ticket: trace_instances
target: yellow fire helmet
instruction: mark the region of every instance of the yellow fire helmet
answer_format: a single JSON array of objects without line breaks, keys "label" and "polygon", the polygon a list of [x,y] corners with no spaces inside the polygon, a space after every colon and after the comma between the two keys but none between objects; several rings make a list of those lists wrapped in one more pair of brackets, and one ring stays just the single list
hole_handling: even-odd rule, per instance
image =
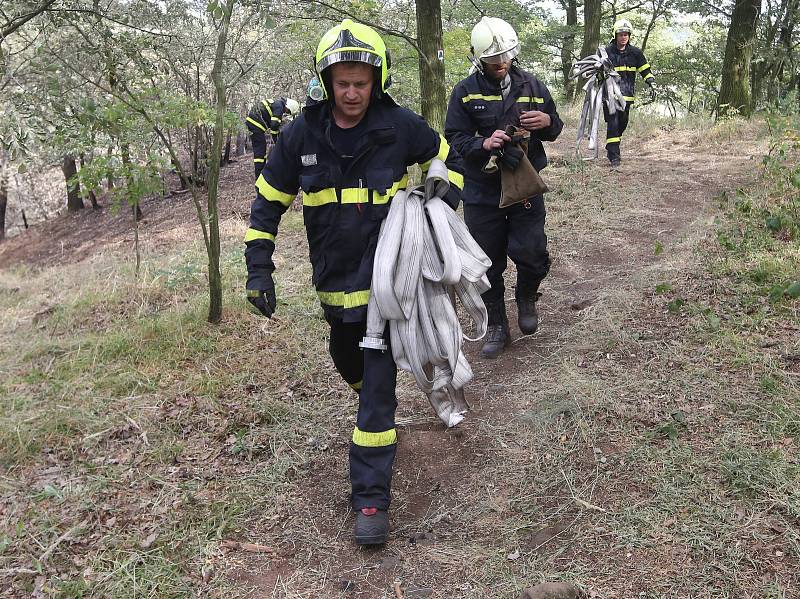
[{"label": "yellow fire helmet", "polygon": [[385,92],[391,84],[391,78],[388,72],[390,67],[390,56],[384,42],[379,34],[368,26],[345,19],[342,23],[331,28],[322,37],[318,45],[315,58],[316,70],[326,97],[330,96],[325,86],[325,79],[322,75],[323,71],[332,65],[341,62],[362,62],[370,65],[380,72],[381,91]]}]

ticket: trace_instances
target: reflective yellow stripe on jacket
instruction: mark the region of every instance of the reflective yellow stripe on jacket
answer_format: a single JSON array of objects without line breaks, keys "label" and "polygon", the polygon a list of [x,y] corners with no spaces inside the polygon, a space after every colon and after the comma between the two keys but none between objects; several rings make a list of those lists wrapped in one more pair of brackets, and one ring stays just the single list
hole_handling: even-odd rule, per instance
[{"label": "reflective yellow stripe on jacket", "polygon": [[540,97],[521,96],[521,97],[517,99],[517,103],[527,103],[544,104],[545,102],[544,98]]},{"label": "reflective yellow stripe on jacket", "polygon": [[259,175],[256,184],[259,193],[265,200],[270,201],[277,202],[287,207],[291,204],[295,196],[278,190],[272,186],[264,179],[263,175]]},{"label": "reflective yellow stripe on jacket", "polygon": [[498,95],[469,94],[469,95],[463,97],[461,101],[464,103],[474,100],[481,99],[491,101],[498,101],[502,100],[502,96]]},{"label": "reflective yellow stripe on jacket", "polygon": [[246,121],[252,124],[260,129],[265,132],[268,130],[259,122],[248,116],[246,119]]},{"label": "reflective yellow stripe on jacket", "polygon": [[[320,206],[331,203],[336,203],[338,200],[335,188],[327,188],[316,192],[303,192],[303,204],[306,206]],[[369,203],[369,194],[370,190],[367,188],[343,188],[341,191],[341,200],[343,204],[352,204]],[[382,194],[373,190],[373,204],[385,204],[402,188],[406,188],[408,181],[408,176],[404,175],[400,180],[395,182],[389,190]]]},{"label": "reflective yellow stripe on jacket", "polygon": [[[426,173],[430,167],[433,159],[438,159],[444,163],[445,163],[450,153],[450,145],[440,133],[440,143],[438,152],[436,156],[430,160],[420,165],[423,173]],[[464,178],[462,174],[448,168],[448,180],[460,190],[463,190],[464,182]]]}]

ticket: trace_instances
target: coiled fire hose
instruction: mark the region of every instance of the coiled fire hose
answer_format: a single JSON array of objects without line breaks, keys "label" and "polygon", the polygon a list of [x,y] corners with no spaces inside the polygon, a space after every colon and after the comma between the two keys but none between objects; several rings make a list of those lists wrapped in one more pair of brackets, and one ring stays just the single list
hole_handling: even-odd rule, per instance
[{"label": "coiled fire hose", "polygon": [[625,109],[626,103],[619,84],[621,77],[610,60],[604,47],[600,46],[597,53],[588,56],[576,62],[572,68],[573,73],[571,77],[576,79],[583,78],[587,80],[584,86],[585,96],[576,138],[576,153],[580,154],[580,145],[584,137],[588,137],[588,149],[595,153],[588,159],[599,158],[599,146],[597,142],[598,129],[602,108],[602,103],[605,102],[610,115]]},{"label": "coiled fire hose", "polygon": [[[360,345],[365,350],[387,350],[383,335],[388,321],[393,357],[398,367],[411,373],[441,420],[450,428],[460,422],[468,408],[463,389],[474,375],[463,353],[462,339],[477,340],[484,336],[487,326],[487,311],[480,295],[491,287],[485,274],[492,263],[471,236],[465,224],[443,200],[449,188],[446,165],[436,158],[430,166],[424,186],[399,191],[394,197],[388,215],[382,224],[375,257],[371,293],[368,306],[366,335]],[[475,326],[475,339],[464,336],[454,305],[454,296],[458,296],[465,311]]]}]

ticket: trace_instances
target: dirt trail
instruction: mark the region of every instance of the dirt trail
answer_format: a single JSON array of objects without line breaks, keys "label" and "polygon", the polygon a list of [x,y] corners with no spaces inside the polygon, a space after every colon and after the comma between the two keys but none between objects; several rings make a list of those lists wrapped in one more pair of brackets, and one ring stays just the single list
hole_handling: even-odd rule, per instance
[{"label": "dirt trail", "polygon": [[[391,540],[384,549],[358,549],[352,544],[346,480],[346,432],[337,447],[317,461],[305,480],[299,480],[280,525],[266,529],[255,521],[249,533],[283,549],[272,561],[243,556],[231,557],[238,592],[252,585],[262,597],[395,597],[394,581],[400,581],[403,597],[518,597],[519,589],[543,578],[568,574],[572,566],[548,560],[576,551],[551,539],[580,538],[580,525],[591,526],[590,518],[575,514],[575,505],[564,507],[565,479],[594,472],[593,444],[613,453],[614,439],[588,440],[574,454],[574,472],[544,476],[549,488],[530,488],[539,509],[550,506],[557,517],[525,513],[524,491],[518,484],[532,463],[548,459],[535,438],[518,439],[518,427],[542,399],[570,399],[568,389],[559,390],[558,377],[564,360],[581,365],[582,355],[604,348],[604,338],[584,337],[579,328],[585,319],[624,303],[642,304],[655,285],[652,274],[689,258],[690,233],[707,220],[719,192],[753,182],[755,147],[736,146],[718,156],[681,133],[660,132],[649,139],[626,141],[622,149],[628,157],[619,171],[611,171],[604,161],[578,169],[572,160],[569,139],[548,149],[554,166],[545,172],[545,179],[558,191],[548,197],[548,228],[553,267],[543,289],[540,332],[529,338],[519,337],[512,299],[509,308],[515,342],[497,362],[478,359],[476,343],[468,351],[476,377],[468,392],[473,410],[461,426],[445,431],[405,377],[398,416],[402,425],[394,480]],[[631,597],[639,582],[630,579],[595,596]],[[570,435],[552,432],[557,438],[541,439],[543,447],[559,446],[558,438]],[[588,573],[577,581],[591,587],[593,577]],[[612,575],[626,577],[624,563]],[[512,289],[514,272],[508,272],[507,289]],[[506,575],[492,581],[492,570]],[[519,559],[525,552],[534,556],[532,560]],[[549,562],[548,572],[535,566]],[[666,249],[659,258],[657,244]]]}]

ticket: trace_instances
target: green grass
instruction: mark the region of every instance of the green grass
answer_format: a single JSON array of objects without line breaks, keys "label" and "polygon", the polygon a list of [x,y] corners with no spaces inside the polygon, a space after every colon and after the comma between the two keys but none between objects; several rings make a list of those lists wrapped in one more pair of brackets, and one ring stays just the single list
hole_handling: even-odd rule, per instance
[{"label": "green grass", "polygon": [[[208,547],[240,529],[252,512],[268,517],[275,508],[275,498],[307,460],[306,430],[311,407],[301,403],[326,358],[322,339],[325,328],[313,292],[308,289],[306,259],[285,264],[277,283],[282,293],[279,320],[267,321],[250,314],[243,296],[245,276],[241,243],[232,241],[222,252],[226,306],[222,325],[206,323],[205,256],[195,248],[175,255],[149,256],[137,280],[126,266],[108,261],[59,270],[63,289],[44,304],[38,292],[53,271],[5,270],[2,287],[16,290],[0,294],[0,311],[4,312],[0,364],[4,401],[0,403],[0,465],[10,486],[2,492],[16,507],[2,518],[2,555],[12,558],[8,565],[29,566],[61,532],[87,518],[100,538],[72,553],[63,541],[43,566],[48,575],[47,592],[58,597],[184,597],[195,593],[197,582],[188,575],[200,573]],[[288,214],[281,234],[301,231],[301,215]],[[343,385],[316,405],[323,409],[350,391]],[[15,582],[17,592],[32,592],[33,579],[22,577]],[[219,477],[206,468],[208,459],[216,460]],[[156,529],[157,539],[145,548],[142,542]],[[52,463],[58,464],[58,473],[42,475]],[[78,556],[80,567],[65,559],[71,554]],[[299,384],[300,394],[288,395]],[[28,477],[31,485],[16,484]]]},{"label": "green grass", "polygon": [[[352,393],[335,375],[326,353],[327,329],[311,286],[300,213],[286,213],[277,258],[278,318],[269,321],[251,314],[243,297],[242,223],[223,242],[225,310],[220,325],[206,324],[205,257],[198,243],[146,258],[139,278],[110,256],[89,266],[4,270],[0,275],[0,497],[7,508],[0,517],[1,567],[43,567],[50,597],[183,597],[217,593],[245,597],[249,592],[226,574],[238,568],[262,571],[281,563],[287,570],[273,585],[277,597],[326,596],[339,578],[352,576],[367,594],[384,557],[400,559],[397,576],[465,598],[518,597],[522,589],[542,580],[571,580],[625,597],[785,597],[796,587],[800,507],[800,396],[796,369],[798,306],[786,283],[796,279],[797,238],[785,239],[792,200],[771,174],[760,186],[719,197],[716,223],[699,232],[700,249],[694,254],[694,240],[661,239],[646,248],[655,265],[624,288],[608,289],[571,324],[515,352],[521,364],[516,380],[481,380],[483,409],[467,421],[457,444],[444,432],[419,455],[430,460],[429,488],[416,489],[431,505],[405,523],[385,553],[354,552],[322,507],[311,530],[305,517],[307,487],[344,490],[347,437],[355,407]],[[593,166],[566,157],[547,219],[559,249],[591,252],[597,236],[617,229],[632,206],[605,193],[608,180]],[[653,136],[668,126],[722,150],[742,124],[677,123],[634,113],[633,133]],[[295,553],[252,560],[220,552],[219,542],[226,537],[291,548]],[[398,482],[413,486],[426,475],[415,457]],[[38,559],[59,536],[74,526],[82,527],[39,565]],[[13,593],[31,594],[35,577],[14,577]],[[569,305],[568,291],[554,289],[547,300],[560,309]],[[435,542],[411,547],[406,539],[423,531],[435,534]],[[63,284],[44,300],[40,292],[57,275]],[[439,467],[459,447],[466,461]],[[558,533],[552,540],[533,541],[547,527]],[[330,499],[339,519],[347,498]],[[780,215],[779,229],[767,216]],[[203,571],[216,573],[203,584]],[[645,201],[650,189],[636,189]]]}]

